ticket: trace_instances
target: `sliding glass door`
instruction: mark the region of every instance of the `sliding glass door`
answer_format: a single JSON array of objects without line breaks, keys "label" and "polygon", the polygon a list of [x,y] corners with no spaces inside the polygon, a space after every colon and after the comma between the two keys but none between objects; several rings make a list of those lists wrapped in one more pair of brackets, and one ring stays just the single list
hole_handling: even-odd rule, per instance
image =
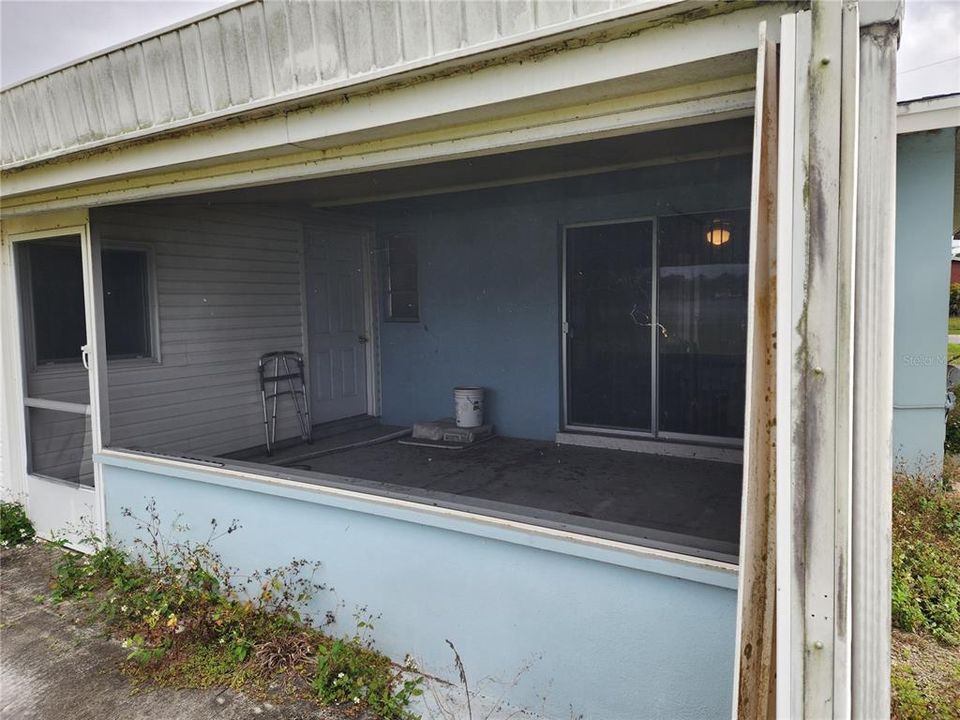
[{"label": "sliding glass door", "polygon": [[567,423],[573,425],[598,426],[648,432],[652,430],[653,400],[651,367],[653,283],[653,220],[573,227],[566,232],[566,313]]},{"label": "sliding glass door", "polygon": [[699,436],[709,438],[743,438],[747,309],[749,216],[746,210],[734,213],[661,217],[658,221],[658,321],[663,328],[658,341],[658,430],[661,435]]},{"label": "sliding glass door", "polygon": [[748,212],[743,210],[718,213],[667,216],[658,218],[566,227],[564,242],[564,305],[565,427],[637,434],[655,437],[737,443],[743,436],[747,308]]}]

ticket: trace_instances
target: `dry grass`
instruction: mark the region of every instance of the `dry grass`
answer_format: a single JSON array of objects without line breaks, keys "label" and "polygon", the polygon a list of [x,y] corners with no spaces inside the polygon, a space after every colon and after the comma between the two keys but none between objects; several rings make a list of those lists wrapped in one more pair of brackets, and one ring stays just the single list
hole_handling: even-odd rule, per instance
[{"label": "dry grass", "polygon": [[945,720],[960,717],[960,559],[960,462],[955,458],[948,458],[941,483],[918,477],[897,476],[894,481],[893,526],[893,618],[894,624],[891,659],[893,692],[891,714],[895,720]]},{"label": "dry grass", "polygon": [[892,717],[898,720],[946,720],[960,717],[960,648],[943,644],[925,634],[917,634],[894,630],[892,640],[892,667],[893,697]]}]

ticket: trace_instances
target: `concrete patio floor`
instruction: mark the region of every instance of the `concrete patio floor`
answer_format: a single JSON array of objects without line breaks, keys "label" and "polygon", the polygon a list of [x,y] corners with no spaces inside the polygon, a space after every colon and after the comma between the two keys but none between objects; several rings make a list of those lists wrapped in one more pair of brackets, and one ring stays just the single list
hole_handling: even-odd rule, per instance
[{"label": "concrete patio floor", "polygon": [[[310,445],[300,444],[282,448],[269,457],[249,450],[226,458],[254,471],[265,465],[279,466],[299,480],[374,493],[541,524],[566,530],[737,563],[739,541],[742,474],[742,464],[570,445],[500,436],[461,450],[414,447],[397,440],[359,447],[350,446],[405,429],[397,426],[369,424],[317,439]],[[326,453],[340,446],[350,449],[308,458],[311,453]]]},{"label": "concrete patio floor", "polygon": [[54,604],[37,601],[46,594],[57,550],[39,544],[0,551],[0,716],[6,720],[193,720],[255,718],[266,720],[343,720],[349,716],[338,710],[317,707],[309,703],[280,705],[255,701],[234,690],[186,690],[164,689],[134,692],[128,680],[120,673],[119,664],[126,654],[118,642],[108,638],[105,626],[71,603]]}]

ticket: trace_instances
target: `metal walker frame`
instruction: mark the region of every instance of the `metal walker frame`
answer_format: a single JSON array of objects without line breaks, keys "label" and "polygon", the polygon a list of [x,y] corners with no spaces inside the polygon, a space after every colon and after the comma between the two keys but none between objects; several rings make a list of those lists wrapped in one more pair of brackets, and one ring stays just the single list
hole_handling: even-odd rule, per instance
[{"label": "metal walker frame", "polygon": [[[278,351],[263,354],[259,360],[258,367],[267,455],[271,455],[276,439],[278,397],[290,394],[295,407],[302,441],[312,443],[312,425],[310,419],[309,396],[305,379],[304,363],[302,354],[294,351]],[[280,383],[287,382],[287,390],[279,390]],[[272,399],[272,409],[268,418],[268,404]],[[289,366],[293,363],[297,366],[293,369]],[[269,366],[272,361],[272,374]],[[268,386],[272,382],[272,391]]]}]

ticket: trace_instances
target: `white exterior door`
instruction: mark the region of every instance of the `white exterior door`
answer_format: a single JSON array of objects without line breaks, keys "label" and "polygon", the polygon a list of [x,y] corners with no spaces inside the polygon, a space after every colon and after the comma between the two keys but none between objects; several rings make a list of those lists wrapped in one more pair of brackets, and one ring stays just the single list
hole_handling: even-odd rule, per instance
[{"label": "white exterior door", "polygon": [[368,410],[367,348],[371,339],[367,328],[365,243],[363,231],[349,228],[312,225],[304,228],[307,318],[307,341],[312,420],[319,423],[365,414]]}]

